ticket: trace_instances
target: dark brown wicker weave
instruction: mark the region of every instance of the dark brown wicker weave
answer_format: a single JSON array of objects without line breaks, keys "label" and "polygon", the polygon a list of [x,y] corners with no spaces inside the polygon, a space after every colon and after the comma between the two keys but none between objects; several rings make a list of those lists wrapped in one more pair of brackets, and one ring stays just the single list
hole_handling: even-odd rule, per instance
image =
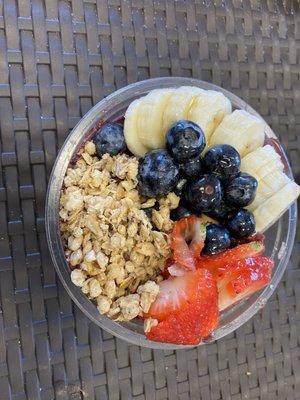
[{"label": "dark brown wicker weave", "polygon": [[236,332],[214,344],[185,351],[163,352],[130,346],[102,331],[87,320],[72,302],[58,281],[48,254],[44,226],[44,204],[47,181],[58,149],[69,131],[89,108],[104,96],[118,88],[134,81],[157,76],[191,76],[216,83],[232,91],[247,101],[266,118],[287,148],[296,178],[300,176],[300,14],[298,1],[214,1],[87,0],[60,1],[54,0],[4,0],[0,6],[0,126],[1,131],[0,220],[0,286],[1,304],[0,325],[0,400],[73,399],[123,400],[202,399],[208,400],[273,399],[300,399],[300,239],[299,234],[286,275],[272,299],[258,315]]}]

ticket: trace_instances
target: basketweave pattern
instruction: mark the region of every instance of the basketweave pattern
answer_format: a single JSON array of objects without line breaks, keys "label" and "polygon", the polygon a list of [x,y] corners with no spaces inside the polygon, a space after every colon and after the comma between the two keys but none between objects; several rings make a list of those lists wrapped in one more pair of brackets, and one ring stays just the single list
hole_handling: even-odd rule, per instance
[{"label": "basketweave pattern", "polygon": [[69,131],[92,105],[117,88],[138,80],[160,76],[191,76],[216,83],[232,91],[247,101],[266,118],[287,148],[296,177],[300,179],[300,67],[300,17],[299,2],[290,0],[283,2],[262,0],[206,1],[94,0],[4,0],[0,5],[0,170],[0,400],[42,399],[155,400],[300,399],[300,237],[299,233],[287,272],[276,293],[263,310],[236,332],[213,344],[187,350],[162,352],[133,346],[116,339],[89,322],[73,304],[57,278],[47,250],[44,225],[44,204],[48,178],[58,150]]}]

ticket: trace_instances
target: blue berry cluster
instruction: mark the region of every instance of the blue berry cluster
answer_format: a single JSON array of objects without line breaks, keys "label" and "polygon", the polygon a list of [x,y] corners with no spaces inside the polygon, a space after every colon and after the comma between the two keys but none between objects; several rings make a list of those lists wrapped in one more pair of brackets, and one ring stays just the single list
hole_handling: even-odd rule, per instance
[{"label": "blue berry cluster", "polygon": [[[228,248],[235,240],[243,240],[255,233],[255,221],[252,213],[244,208],[254,200],[258,184],[257,180],[251,175],[240,172],[241,159],[236,149],[229,145],[223,144],[212,146],[203,155],[206,145],[205,135],[200,127],[191,121],[181,120],[172,125],[166,135],[166,149],[158,149],[150,151],[143,157],[139,159],[138,180],[138,188],[141,195],[149,197],[157,197],[164,196],[173,190],[181,199],[178,208],[172,211],[171,218],[177,220],[192,214],[198,215],[205,214],[217,220],[220,224],[208,224],[204,253],[215,254]],[[106,153],[113,155],[127,151],[122,125],[117,123],[107,123],[96,133],[94,138],[97,154],[100,158]]]}]

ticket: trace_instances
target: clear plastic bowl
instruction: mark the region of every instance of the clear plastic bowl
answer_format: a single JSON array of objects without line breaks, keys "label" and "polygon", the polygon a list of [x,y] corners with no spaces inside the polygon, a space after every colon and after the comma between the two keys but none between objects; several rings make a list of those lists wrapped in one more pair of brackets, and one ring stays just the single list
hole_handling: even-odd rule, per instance
[{"label": "clear plastic bowl", "polygon": [[[95,305],[70,281],[70,269],[65,258],[63,245],[60,234],[59,223],[59,200],[64,177],[68,166],[80,146],[94,133],[100,122],[116,120],[124,115],[125,110],[132,101],[154,89],[168,87],[176,87],[184,85],[196,86],[205,89],[213,89],[221,92],[231,100],[234,108],[243,109],[261,118],[257,112],[237,96],[219,87],[209,83],[189,78],[171,77],[169,78],[157,78],[139,82],[125,87],[113,93],[98,103],[85,115],[68,136],[57,157],[49,182],[46,205],[46,226],[47,238],[51,256],[57,272],[71,298],[89,319],[112,334],[120,338],[136,345],[165,350],[186,348],[195,346],[178,345],[149,341],[144,335],[142,322],[138,320],[124,323],[119,323],[99,314]],[[206,343],[219,339],[235,330],[250,319],[256,312],[264,306],[280,281],[288,262],[292,250],[295,234],[297,219],[297,207],[295,202],[274,226],[266,232],[266,255],[271,256],[275,262],[271,283],[266,288],[222,313],[218,327],[213,333]],[[269,137],[277,138],[268,126],[266,133]],[[292,177],[291,169],[286,158],[287,174]],[[282,149],[283,157],[287,157]]]}]

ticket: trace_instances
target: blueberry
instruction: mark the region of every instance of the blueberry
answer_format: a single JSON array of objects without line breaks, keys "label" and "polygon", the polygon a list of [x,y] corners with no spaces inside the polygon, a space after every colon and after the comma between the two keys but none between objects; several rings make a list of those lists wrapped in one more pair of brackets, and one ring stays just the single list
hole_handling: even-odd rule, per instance
[{"label": "blueberry", "polygon": [[246,173],[241,173],[232,179],[228,184],[225,189],[225,197],[228,203],[233,205],[242,207],[247,205],[251,203],[254,199],[256,194],[258,183],[256,179],[252,176]]},{"label": "blueberry", "polygon": [[203,158],[203,166],[207,172],[218,174],[221,178],[227,178],[236,175],[239,171],[241,160],[240,156],[236,149],[228,144],[223,144],[213,146],[208,150]]},{"label": "blueberry", "polygon": [[215,224],[209,224],[206,228],[206,233],[205,244],[203,249],[203,253],[206,254],[216,254],[229,248],[231,242],[230,235],[227,229],[222,226]]},{"label": "blueberry", "polygon": [[174,189],[179,179],[179,171],[178,167],[166,150],[159,149],[155,150],[152,150],[139,160],[138,175],[138,187],[140,194],[149,197],[153,197],[166,195]]},{"label": "blueberry", "polygon": [[220,221],[225,221],[229,218],[233,216],[234,213],[235,215],[236,209],[236,208],[231,205],[228,204],[222,199],[219,205],[216,206],[213,210],[208,213],[209,216]]},{"label": "blueberry", "polygon": [[93,140],[96,147],[97,156],[101,158],[105,153],[107,153],[113,156],[126,151],[126,145],[123,130],[123,126],[119,124],[115,123],[107,123],[98,130],[95,135]]},{"label": "blueberry", "polygon": [[185,194],[186,200],[190,208],[198,213],[211,211],[219,205],[221,201],[222,193],[221,184],[219,179],[214,175],[203,174],[197,179],[187,184],[187,186]]},{"label": "blueberry", "polygon": [[182,205],[180,205],[175,209],[171,210],[170,215],[171,220],[176,221],[181,219],[182,218],[192,215],[192,212]]},{"label": "blueberry", "polygon": [[255,231],[255,221],[253,213],[244,209],[240,209],[227,223],[228,228],[231,232],[234,237],[239,238],[243,238],[251,236]]},{"label": "blueberry", "polygon": [[186,162],[179,165],[180,169],[181,174],[188,178],[191,179],[198,177],[202,171],[202,165],[200,157],[196,157],[191,159]]},{"label": "blueberry", "polygon": [[204,148],[206,144],[205,136],[201,128],[196,124],[190,121],[184,120],[180,120],[172,125],[167,133],[166,138],[166,146],[168,150],[172,156],[178,163],[182,163],[187,161],[190,159],[200,155]]},{"label": "blueberry", "polygon": [[185,191],[185,187],[187,182],[187,179],[183,178],[180,178],[178,181],[178,182],[173,190],[173,191],[177,196],[181,197],[184,191]]}]

